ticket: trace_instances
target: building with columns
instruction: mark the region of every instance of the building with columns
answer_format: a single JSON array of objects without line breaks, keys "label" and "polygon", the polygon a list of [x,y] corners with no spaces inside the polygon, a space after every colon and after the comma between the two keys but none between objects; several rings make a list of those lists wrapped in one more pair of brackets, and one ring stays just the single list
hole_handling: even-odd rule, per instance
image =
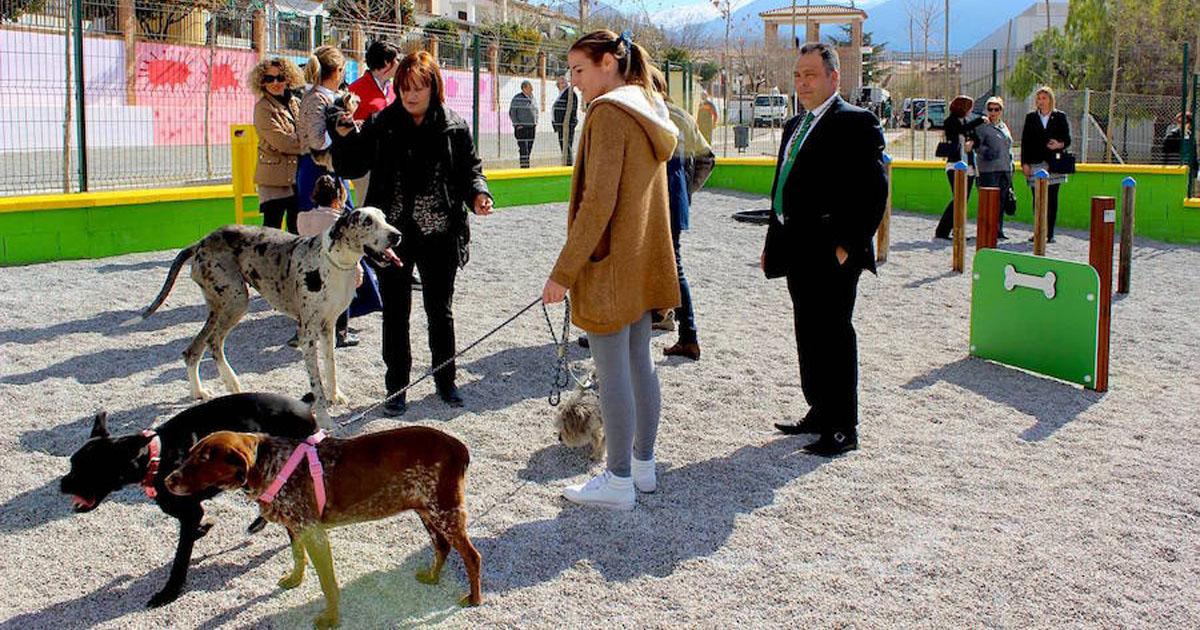
[{"label": "building with columns", "polygon": [[[862,83],[863,53],[863,24],[867,18],[867,13],[860,9],[836,5],[815,5],[808,7],[797,5],[770,10],[758,14],[764,23],[765,43],[768,49],[780,47],[780,34],[781,26],[789,41],[793,29],[802,42],[820,40],[820,26],[826,24],[850,25],[851,31],[851,44],[838,48],[840,64],[840,91],[843,97],[850,98],[857,93]],[[787,45],[786,49],[792,49],[793,45]]]}]

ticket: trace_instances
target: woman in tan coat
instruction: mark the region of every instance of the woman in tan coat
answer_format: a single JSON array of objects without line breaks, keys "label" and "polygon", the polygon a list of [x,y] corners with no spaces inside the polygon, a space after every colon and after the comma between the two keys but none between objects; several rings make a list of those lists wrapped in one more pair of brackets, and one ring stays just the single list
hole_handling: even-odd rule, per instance
[{"label": "woman in tan coat", "polygon": [[263,224],[268,227],[281,228],[286,214],[288,230],[296,234],[297,201],[295,187],[298,158],[303,151],[297,132],[296,120],[298,115],[299,102],[290,91],[304,87],[303,78],[297,66],[289,59],[277,57],[259,62],[248,76],[249,89],[260,97],[255,105],[253,119],[258,139],[257,164],[254,180],[257,186],[260,212],[263,216]]},{"label": "woman in tan coat", "polygon": [[660,96],[652,92],[647,52],[632,42],[631,34],[600,30],[580,38],[569,51],[567,64],[588,108],[572,181],[566,242],[544,288],[544,302],[559,302],[570,290],[572,315],[577,326],[588,332],[596,368],[607,446],[607,471],[586,483],[564,489],[564,496],[575,503],[627,510],[634,506],[634,488],[649,493],[657,488],[653,452],[660,412],[660,387],[650,353],[651,311],[679,306],[680,296],[671,237],[666,163],[675,151],[677,131]]}]

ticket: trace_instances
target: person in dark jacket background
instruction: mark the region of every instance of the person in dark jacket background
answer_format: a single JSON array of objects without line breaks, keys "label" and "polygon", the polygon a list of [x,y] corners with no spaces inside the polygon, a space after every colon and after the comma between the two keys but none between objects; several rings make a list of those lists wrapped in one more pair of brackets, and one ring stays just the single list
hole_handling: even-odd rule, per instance
[{"label": "person in dark jacket background", "polygon": [[1035,110],[1027,114],[1021,136],[1021,157],[1022,169],[1029,185],[1035,188],[1035,180],[1033,176],[1038,170],[1044,169],[1050,174],[1047,204],[1047,242],[1054,242],[1054,232],[1058,208],[1058,196],[1060,184],[1067,182],[1067,175],[1054,172],[1048,162],[1057,153],[1063,151],[1071,145],[1070,123],[1065,113],[1055,108],[1055,96],[1051,87],[1043,86],[1037,90],[1035,98]]},{"label": "person in dark jacket background", "polygon": [[522,80],[521,91],[511,100],[509,115],[513,125],[515,138],[518,144],[520,164],[520,168],[529,168],[532,149],[536,137],[537,109],[532,97],[533,89],[531,82]]},{"label": "person in dark jacket background", "polygon": [[560,148],[563,152],[565,165],[569,166],[573,165],[573,140],[578,118],[579,99],[573,88],[564,77],[559,77],[555,83],[560,93],[553,105],[552,125],[557,136]]},{"label": "person in dark jacket background", "polygon": [[987,121],[971,113],[974,99],[961,94],[952,100],[949,107],[950,116],[946,118],[944,125],[945,141],[949,143],[949,152],[945,155],[947,179],[950,185],[951,197],[935,230],[935,239],[950,239],[953,225],[954,164],[961,161],[968,165],[967,192],[968,200],[976,178],[974,129]]},{"label": "person in dark jacket background", "polygon": [[339,122],[332,152],[336,171],[355,178],[370,170],[372,177],[365,204],[382,209],[390,223],[402,231],[402,240],[397,252],[405,265],[381,270],[379,276],[383,300],[382,354],[386,367],[385,383],[389,397],[386,409],[395,416],[406,410],[406,395],[396,393],[409,383],[412,360],[409,332],[413,269],[419,269],[433,366],[449,363],[433,375],[439,398],[454,407],[464,404],[455,382],[455,343],[452,301],[457,270],[467,263],[469,238],[468,207],[479,215],[490,215],[493,203],[467,123],[455,112],[444,106],[445,85],[436,61],[428,52],[420,51],[404,56],[396,73],[397,101],[358,126],[345,115]]}]

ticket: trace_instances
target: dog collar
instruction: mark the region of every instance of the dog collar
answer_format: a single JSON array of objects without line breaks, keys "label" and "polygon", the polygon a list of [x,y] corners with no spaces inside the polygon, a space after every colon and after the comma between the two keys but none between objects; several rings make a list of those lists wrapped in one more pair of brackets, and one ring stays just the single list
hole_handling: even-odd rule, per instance
[{"label": "dog collar", "polygon": [[258,500],[264,503],[272,503],[281,489],[298,466],[301,459],[307,458],[310,474],[313,482],[318,512],[318,516],[322,515],[326,500],[323,470],[317,454],[316,445],[326,437],[324,431],[319,430],[299,444],[289,457],[283,468],[272,481],[267,490],[259,496]]},{"label": "dog collar", "polygon": [[160,465],[161,441],[157,433],[151,430],[143,430],[142,435],[148,438],[149,459],[146,472],[141,484],[147,497],[151,499],[156,498],[157,492],[155,485],[155,481]]},{"label": "dog collar", "polygon": [[336,260],[332,255],[331,250],[326,249],[325,253],[326,257],[327,257],[332,265],[337,268],[343,270],[352,270],[358,265],[357,261],[348,265],[346,265]]}]

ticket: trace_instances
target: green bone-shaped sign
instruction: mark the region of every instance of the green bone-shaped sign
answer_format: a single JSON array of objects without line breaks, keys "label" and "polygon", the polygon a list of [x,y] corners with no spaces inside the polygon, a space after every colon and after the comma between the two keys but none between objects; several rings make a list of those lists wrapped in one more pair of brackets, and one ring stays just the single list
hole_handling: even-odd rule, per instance
[{"label": "green bone-shaped sign", "polygon": [[1097,360],[1099,312],[1099,275],[1090,265],[1075,262],[985,248],[976,253],[973,265],[970,336],[970,355],[1006,364],[1094,388]]}]

